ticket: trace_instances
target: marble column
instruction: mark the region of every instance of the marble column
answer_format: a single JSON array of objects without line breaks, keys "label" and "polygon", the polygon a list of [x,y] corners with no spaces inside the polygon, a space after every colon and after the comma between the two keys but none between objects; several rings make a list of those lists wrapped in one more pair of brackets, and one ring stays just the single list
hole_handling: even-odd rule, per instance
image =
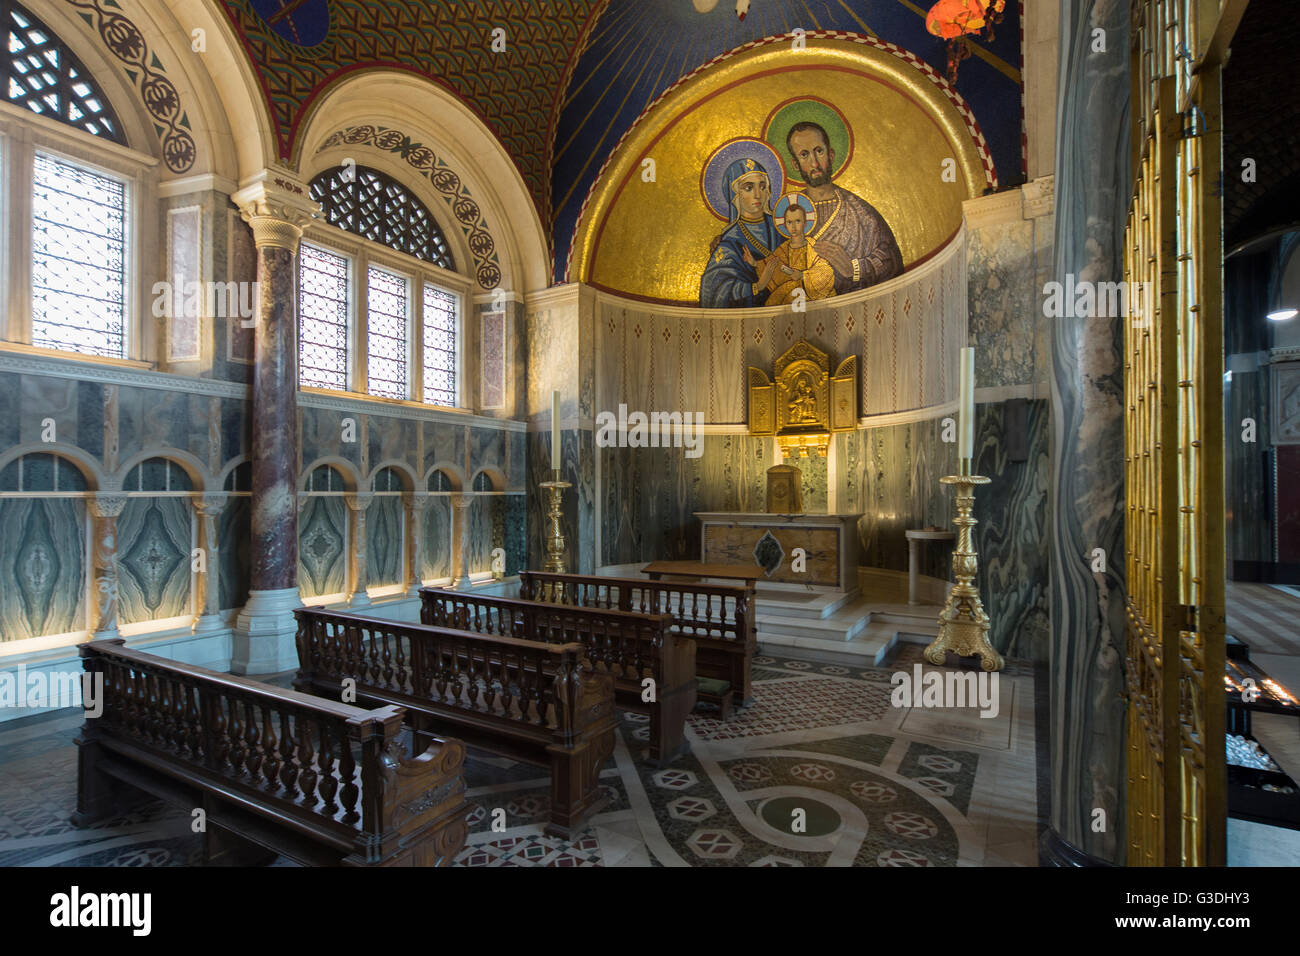
[{"label": "marble column", "polygon": [[373,498],[372,493],[364,492],[344,496],[349,512],[349,534],[351,557],[349,607],[363,607],[371,604],[367,591],[367,567],[366,512]]},{"label": "marble column", "polygon": [[117,548],[116,522],[128,500],[123,494],[96,494],[87,501],[93,520],[92,574],[93,586],[92,621],[89,629],[95,638],[113,638],[119,636],[117,624],[118,601]]},{"label": "marble column", "polygon": [[407,495],[408,538],[409,544],[407,551],[408,568],[407,573],[408,586],[407,595],[418,596],[422,581],[423,550],[424,544],[423,537],[425,513],[430,503],[430,497],[427,492],[416,492]]},{"label": "marble column", "polygon": [[[1121,318],[1053,318],[1051,388],[1053,410],[1050,543],[1052,548],[1050,689],[1051,819],[1042,844],[1044,862],[1062,865],[1124,862],[1125,736],[1123,690],[1125,628],[1123,330]],[[1129,192],[1129,5],[1100,0],[1062,0],[1060,24],[1061,92],[1057,140],[1055,282],[1073,274],[1080,283],[1122,280],[1122,244]],[[1089,558],[1096,547],[1106,551],[1106,573],[1093,573]],[[1094,29],[1105,30],[1106,52],[1094,52]]]},{"label": "marble column", "polygon": [[469,573],[469,559],[471,534],[469,509],[474,500],[473,494],[464,493],[452,496],[453,518],[452,540],[458,544],[453,549],[453,587],[466,590],[471,588]]},{"label": "marble column", "polygon": [[252,483],[249,599],[237,618],[233,647],[232,671],[243,674],[272,673],[291,668],[295,662],[293,609],[300,604],[297,583],[297,525],[296,492],[300,470],[297,413],[297,253],[303,227],[319,207],[309,200],[306,187],[281,170],[264,170],[232,196],[253,232],[257,253],[257,310],[254,329],[255,349],[252,396]]},{"label": "marble column", "polygon": [[220,570],[217,522],[225,507],[227,496],[223,494],[207,494],[196,500],[194,504],[199,521],[199,545],[204,557],[204,569],[196,577],[195,605],[198,611],[193,627],[194,633],[206,633],[222,629],[223,625],[220,615]]}]

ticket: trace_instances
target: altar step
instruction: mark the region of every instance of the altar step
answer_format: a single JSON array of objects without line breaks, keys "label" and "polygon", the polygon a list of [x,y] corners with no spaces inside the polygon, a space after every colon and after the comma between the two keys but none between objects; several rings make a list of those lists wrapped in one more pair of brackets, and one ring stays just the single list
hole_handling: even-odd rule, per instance
[{"label": "altar step", "polygon": [[819,659],[841,660],[845,662],[881,664],[899,642],[929,643],[937,635],[940,606],[883,604],[859,598],[825,617],[789,616],[784,608],[771,608],[771,602],[760,599],[756,621],[759,646],[773,653],[800,657],[799,651],[815,652]]}]

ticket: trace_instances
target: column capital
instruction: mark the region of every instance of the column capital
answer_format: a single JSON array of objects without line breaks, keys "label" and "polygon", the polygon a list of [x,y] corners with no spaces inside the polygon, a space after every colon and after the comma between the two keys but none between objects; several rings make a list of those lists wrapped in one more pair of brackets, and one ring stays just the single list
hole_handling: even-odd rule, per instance
[{"label": "column capital", "polygon": [[286,171],[278,169],[264,169],[245,180],[231,198],[240,210],[241,216],[252,228],[256,248],[277,247],[296,253],[303,229],[319,212],[319,204],[311,200],[307,187]]},{"label": "column capital", "polygon": [[128,499],[125,494],[118,493],[114,494],[96,494],[88,499],[87,503],[92,516],[99,518],[115,518],[119,517]]},{"label": "column capital", "polygon": [[225,493],[206,493],[192,500],[197,514],[204,517],[217,517],[224,510],[229,496]]},{"label": "column capital", "polygon": [[362,512],[369,506],[373,499],[373,492],[360,492],[345,495],[344,499],[348,507],[355,511]]},{"label": "column capital", "polygon": [[466,493],[462,492],[451,495],[451,503],[453,507],[460,509],[466,509],[472,504],[476,496],[471,493]]},{"label": "column capital", "polygon": [[412,509],[417,513],[423,511],[428,505],[431,500],[430,494],[426,491],[407,492],[407,498]]}]

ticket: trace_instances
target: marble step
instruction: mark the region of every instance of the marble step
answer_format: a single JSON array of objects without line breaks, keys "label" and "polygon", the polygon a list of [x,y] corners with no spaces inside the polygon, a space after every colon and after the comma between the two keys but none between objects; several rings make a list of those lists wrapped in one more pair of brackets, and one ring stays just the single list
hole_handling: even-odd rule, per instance
[{"label": "marble step", "polygon": [[756,604],[760,615],[766,612],[785,618],[826,619],[863,602],[858,591],[839,593],[818,593],[758,588]]},{"label": "marble step", "polygon": [[937,625],[930,631],[909,627],[901,630],[899,625],[891,622],[870,622],[847,641],[820,639],[776,633],[758,633],[760,653],[799,658],[806,657],[817,660],[861,666],[882,664],[899,642],[929,643],[937,633]]}]

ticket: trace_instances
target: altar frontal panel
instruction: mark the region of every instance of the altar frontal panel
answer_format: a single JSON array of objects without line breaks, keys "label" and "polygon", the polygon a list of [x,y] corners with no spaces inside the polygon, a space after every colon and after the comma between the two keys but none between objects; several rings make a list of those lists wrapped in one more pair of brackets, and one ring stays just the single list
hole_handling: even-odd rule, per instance
[{"label": "altar frontal panel", "polygon": [[[755,550],[765,535],[770,535],[779,544],[783,555],[778,566],[764,580],[772,582],[838,588],[843,587],[839,577],[839,531],[834,528],[811,528],[704,524],[703,562],[707,564],[739,565],[756,563]],[[803,548],[806,554],[806,569],[800,572],[792,571],[792,556],[795,548]]]}]

